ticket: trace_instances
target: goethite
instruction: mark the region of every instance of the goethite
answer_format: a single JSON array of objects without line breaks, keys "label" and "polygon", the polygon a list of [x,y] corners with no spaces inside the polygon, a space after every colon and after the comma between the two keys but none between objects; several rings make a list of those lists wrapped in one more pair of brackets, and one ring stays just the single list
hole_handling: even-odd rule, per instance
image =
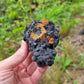
[{"label": "goethite", "polygon": [[56,56],[56,52],[55,48],[59,42],[59,28],[55,27],[54,23],[50,21],[45,21],[47,20],[43,19],[40,21],[34,21],[28,26],[26,26],[26,30],[24,32],[24,38],[23,36],[24,41],[26,41],[29,45],[29,49],[33,52],[34,56],[32,56],[32,61],[35,61],[39,67],[47,66],[51,66],[54,62],[55,56]]}]

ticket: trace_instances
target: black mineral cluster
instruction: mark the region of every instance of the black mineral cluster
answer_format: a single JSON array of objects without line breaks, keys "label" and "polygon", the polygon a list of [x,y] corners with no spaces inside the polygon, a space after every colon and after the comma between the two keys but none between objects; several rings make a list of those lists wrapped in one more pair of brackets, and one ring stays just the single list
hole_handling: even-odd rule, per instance
[{"label": "black mineral cluster", "polygon": [[[36,39],[33,39],[30,35],[32,31],[36,34],[40,36],[42,32],[41,29],[42,28],[38,28],[35,26],[39,23],[43,24],[42,23],[42,21],[34,21],[28,26],[26,26],[26,30],[24,32],[24,37],[23,38],[25,42],[26,40],[27,44],[28,42],[29,48],[33,53],[34,55],[32,57],[32,61],[35,61],[39,67],[48,66],[52,66],[50,65],[54,64],[54,60],[57,52],[56,52],[55,48],[59,42],[59,28],[55,27],[54,23],[50,21],[47,22],[49,23],[43,26],[44,27],[46,31],[45,36],[45,40],[41,40],[40,37]],[[54,39],[54,42],[53,43],[49,43],[49,39],[46,37],[48,36]]]}]

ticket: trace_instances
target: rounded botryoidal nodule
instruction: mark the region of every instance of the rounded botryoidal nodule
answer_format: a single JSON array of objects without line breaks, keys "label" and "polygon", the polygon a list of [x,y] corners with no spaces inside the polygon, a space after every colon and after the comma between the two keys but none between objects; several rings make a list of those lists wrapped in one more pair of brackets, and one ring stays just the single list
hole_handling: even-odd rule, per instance
[{"label": "rounded botryoidal nodule", "polygon": [[34,56],[32,56],[32,61],[36,61],[36,57]]},{"label": "rounded botryoidal nodule", "polygon": [[55,57],[57,52],[55,50],[54,49],[52,53]]}]

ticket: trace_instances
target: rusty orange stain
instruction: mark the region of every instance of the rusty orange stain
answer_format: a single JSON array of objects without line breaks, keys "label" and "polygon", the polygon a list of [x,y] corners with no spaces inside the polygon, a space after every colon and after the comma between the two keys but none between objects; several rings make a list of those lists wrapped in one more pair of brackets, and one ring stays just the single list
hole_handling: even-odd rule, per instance
[{"label": "rusty orange stain", "polygon": [[30,37],[32,37],[35,41],[39,36],[39,35],[34,33],[33,30],[30,35]]},{"label": "rusty orange stain", "polygon": [[47,38],[49,41],[51,37],[49,36],[47,36]]},{"label": "rusty orange stain", "polygon": [[43,25],[47,25],[48,23],[48,21],[44,19],[42,19],[42,23]]},{"label": "rusty orange stain", "polygon": [[50,38],[49,43],[49,44],[53,44],[54,43],[54,39],[52,38]]},{"label": "rusty orange stain", "polygon": [[41,32],[40,37],[38,34],[34,34],[36,33],[32,31],[30,35],[30,37],[31,37],[35,40],[39,38],[41,38],[41,40],[45,40],[45,35],[44,35],[47,31],[45,29],[43,24],[39,23],[37,23],[36,28],[41,28]]},{"label": "rusty orange stain", "polygon": [[41,29],[41,35],[39,36],[41,36],[48,31],[45,30],[45,29],[43,24],[39,23],[35,26],[38,28],[40,27]]},{"label": "rusty orange stain", "polygon": [[43,41],[46,39],[45,34],[45,33],[39,38]]}]

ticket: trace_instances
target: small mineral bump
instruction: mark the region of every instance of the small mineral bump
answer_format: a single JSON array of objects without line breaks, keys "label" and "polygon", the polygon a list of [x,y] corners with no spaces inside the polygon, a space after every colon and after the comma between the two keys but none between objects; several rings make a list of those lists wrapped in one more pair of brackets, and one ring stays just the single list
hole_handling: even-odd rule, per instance
[{"label": "small mineral bump", "polygon": [[56,54],[56,51],[54,49],[52,53],[55,57]]},{"label": "small mineral bump", "polygon": [[36,57],[34,56],[32,56],[32,61],[36,61]]}]

